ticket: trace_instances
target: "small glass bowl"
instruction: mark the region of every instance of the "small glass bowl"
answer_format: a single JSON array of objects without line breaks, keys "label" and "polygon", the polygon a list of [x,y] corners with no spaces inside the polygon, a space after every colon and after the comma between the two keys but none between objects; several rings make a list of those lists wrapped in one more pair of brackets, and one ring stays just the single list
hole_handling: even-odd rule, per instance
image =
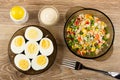
[{"label": "small glass bowl", "polygon": [[[45,6],[41,8],[38,13],[38,21],[42,24],[46,26],[50,26],[54,25],[58,22],[59,18],[59,13],[57,9],[53,6]],[[41,19],[41,14],[43,10],[47,9],[47,8],[55,10],[56,14],[56,20],[48,24],[49,23],[44,23]],[[48,15],[44,15],[46,19],[47,17],[50,18],[54,18],[52,17],[51,16],[49,12]],[[47,21],[46,20],[46,22],[47,22]]]}]

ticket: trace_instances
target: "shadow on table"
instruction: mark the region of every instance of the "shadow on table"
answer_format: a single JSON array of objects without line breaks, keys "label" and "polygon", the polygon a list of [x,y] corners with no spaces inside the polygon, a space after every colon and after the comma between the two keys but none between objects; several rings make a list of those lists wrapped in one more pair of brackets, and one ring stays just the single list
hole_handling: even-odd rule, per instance
[{"label": "shadow on table", "polygon": [[45,77],[46,74],[46,76],[49,75],[50,77],[49,76],[50,80],[52,80],[57,77],[54,76],[56,76],[62,72],[61,69],[61,65],[60,67],[63,57],[64,53],[63,52],[63,48],[65,48],[61,45],[57,46],[57,55],[54,63],[48,70],[43,73]]},{"label": "shadow on table", "polygon": [[106,60],[112,55],[114,47],[113,49],[113,45],[108,52],[104,55],[100,57],[95,59],[97,61],[102,61]]}]

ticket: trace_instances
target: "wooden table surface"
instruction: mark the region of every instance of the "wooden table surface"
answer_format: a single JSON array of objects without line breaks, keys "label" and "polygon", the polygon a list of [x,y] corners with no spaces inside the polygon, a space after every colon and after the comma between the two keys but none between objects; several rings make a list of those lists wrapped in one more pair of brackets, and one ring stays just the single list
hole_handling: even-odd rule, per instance
[{"label": "wooden table surface", "polygon": [[[69,58],[77,60],[83,63],[84,65],[95,68],[100,69],[111,71],[115,71],[120,72],[120,37],[120,12],[120,0],[0,0],[0,80],[116,80],[108,76],[106,76],[102,74],[90,71],[84,70],[77,71],[66,68],[61,66],[61,62],[63,58]],[[37,18],[38,11],[45,5],[52,5],[56,7],[60,13],[60,19],[58,23],[54,26],[48,26],[50,27],[42,26],[44,27],[50,31],[54,36],[55,37],[57,42],[58,48],[57,58],[56,58],[55,62],[51,68],[45,72],[41,74],[35,75],[26,75],[16,70],[11,64],[9,60],[8,53],[8,44],[12,35],[14,34],[14,32],[26,25],[40,25]],[[63,29],[65,21],[65,15],[68,9],[75,6],[79,6],[93,8],[100,10],[110,17],[114,25],[115,31],[115,38],[113,46],[110,50],[106,55],[102,57],[97,59],[91,60],[84,59],[77,57],[70,52],[66,46],[64,41],[63,34]],[[15,5],[20,5],[25,7],[29,13],[30,17],[27,23],[21,25],[17,25],[12,22],[9,16],[9,11],[12,6],[14,6]]]}]

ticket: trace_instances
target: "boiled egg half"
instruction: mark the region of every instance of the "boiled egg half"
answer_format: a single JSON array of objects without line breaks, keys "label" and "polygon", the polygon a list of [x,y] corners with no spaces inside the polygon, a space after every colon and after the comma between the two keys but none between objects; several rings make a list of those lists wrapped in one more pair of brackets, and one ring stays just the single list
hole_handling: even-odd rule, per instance
[{"label": "boiled egg half", "polygon": [[19,35],[20,36],[16,36],[15,39],[14,37],[11,43],[11,49],[13,53],[17,54],[23,52],[25,44],[25,40],[23,36]]},{"label": "boiled egg half", "polygon": [[43,33],[39,28],[32,26],[30,27],[28,27],[25,32],[25,37],[27,40],[38,41],[43,37]]},{"label": "boiled egg half", "polygon": [[47,67],[48,63],[49,62],[47,57],[43,55],[38,55],[40,56],[36,56],[32,61],[32,68],[37,71],[38,70],[39,70],[43,69]]},{"label": "boiled egg half", "polygon": [[39,45],[39,49],[41,54],[47,56],[51,55],[52,54],[54,49],[52,41],[48,38],[42,38]]},{"label": "boiled egg half", "polygon": [[38,55],[39,51],[38,43],[34,41],[28,41],[25,46],[25,55],[29,58],[31,59]]},{"label": "boiled egg half", "polygon": [[30,69],[31,65],[30,60],[23,54],[19,54],[15,56],[14,61],[15,66],[21,70],[26,71]]}]

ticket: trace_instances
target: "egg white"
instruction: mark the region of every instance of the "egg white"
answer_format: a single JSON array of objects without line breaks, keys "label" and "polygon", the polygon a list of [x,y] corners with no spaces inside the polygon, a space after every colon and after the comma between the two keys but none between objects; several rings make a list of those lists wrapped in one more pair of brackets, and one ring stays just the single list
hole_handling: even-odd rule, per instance
[{"label": "egg white", "polygon": [[[48,38],[42,38],[39,44],[39,49],[41,54],[47,56],[51,55],[53,53],[54,47],[52,41]],[[49,48],[45,49],[41,46],[42,44],[42,40],[44,40],[44,39],[49,41],[50,43],[50,44]]]},{"label": "egg white", "polygon": [[31,64],[32,64],[32,68],[37,71],[40,70],[41,70],[47,67],[47,66],[49,62],[49,60],[47,56],[45,56],[46,62],[46,64],[41,66],[38,64],[37,63],[36,59],[37,61],[37,57],[41,56],[43,55],[39,55],[39,56],[34,57]]},{"label": "egg white", "polygon": [[[32,26],[30,27],[28,27],[25,32],[25,37],[27,40],[38,41],[43,37],[43,33],[39,28]],[[34,30],[38,32],[38,34],[37,38],[33,39],[32,39],[28,37],[28,33],[30,30]]]},{"label": "egg white", "polygon": [[[12,41],[10,47],[11,45],[11,49],[13,53],[18,54],[22,52],[23,52],[25,45],[25,40],[23,36],[16,36]],[[17,47],[14,43],[17,38],[20,38],[18,37],[22,37],[23,41],[23,45],[19,47]]]},{"label": "egg white", "polygon": [[[39,52],[39,47],[37,42],[35,41],[28,41],[25,46],[25,55],[29,58],[31,59],[37,56]],[[30,54],[28,50],[27,49],[27,48],[29,44],[34,44],[38,47],[35,48],[37,48],[35,52],[32,54]]]},{"label": "egg white", "polygon": [[[20,69],[24,71],[26,71],[30,69],[31,65],[30,60],[23,54],[19,54],[15,56],[14,61],[15,66]],[[19,61],[22,59],[24,59],[28,61],[29,65],[29,67],[25,70],[21,69],[19,65]]]}]

